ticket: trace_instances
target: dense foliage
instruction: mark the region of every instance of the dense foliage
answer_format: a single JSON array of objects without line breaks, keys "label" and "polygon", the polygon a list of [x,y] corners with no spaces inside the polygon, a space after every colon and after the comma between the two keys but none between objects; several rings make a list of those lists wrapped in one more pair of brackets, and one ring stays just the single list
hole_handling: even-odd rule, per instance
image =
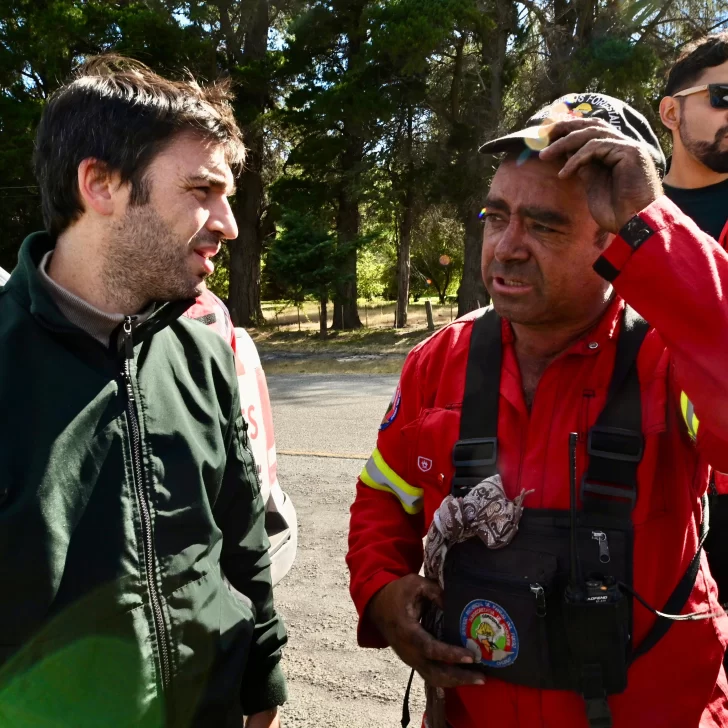
[{"label": "dense foliage", "polygon": [[111,50],[130,55],[171,76],[188,69],[205,78],[228,73],[237,83],[235,108],[251,153],[234,204],[241,234],[221,259],[212,285],[227,299],[237,323],[253,325],[261,321],[261,280],[292,301],[306,295],[334,303],[334,327],[358,327],[357,299],[385,294],[398,299],[397,321],[404,326],[409,295],[458,295],[460,314],[488,300],[479,277],[480,224],[478,216],[493,164],[476,151],[480,142],[523,121],[542,104],[568,91],[600,91],[625,98],[649,117],[661,134],[656,110],[666,69],[684,43],[728,23],[728,0],[457,0],[218,0],[214,2],[159,0],[0,0],[0,210],[6,225],[0,241],[0,265],[11,270],[22,237],[43,225],[31,165],[34,130],[45,100],[85,56]]}]

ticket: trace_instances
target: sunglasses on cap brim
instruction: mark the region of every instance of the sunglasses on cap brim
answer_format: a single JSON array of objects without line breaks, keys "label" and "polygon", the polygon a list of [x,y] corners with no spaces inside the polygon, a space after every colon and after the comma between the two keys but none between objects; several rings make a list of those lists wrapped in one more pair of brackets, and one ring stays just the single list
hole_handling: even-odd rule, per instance
[{"label": "sunglasses on cap brim", "polygon": [[710,103],[713,108],[728,108],[728,83],[724,84],[707,84],[689,88],[674,94],[673,97],[681,97],[707,90],[709,93]]}]

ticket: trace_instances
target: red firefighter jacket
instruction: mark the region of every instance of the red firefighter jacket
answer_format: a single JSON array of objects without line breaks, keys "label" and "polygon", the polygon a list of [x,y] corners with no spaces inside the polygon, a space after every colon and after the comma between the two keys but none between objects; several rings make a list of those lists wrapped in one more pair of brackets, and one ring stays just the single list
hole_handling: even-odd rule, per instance
[{"label": "red firefighter jacket", "polygon": [[233,351],[237,351],[234,327],[228,310],[221,300],[207,288],[197,298],[195,303],[183,314],[187,317],[208,325],[221,335],[223,339],[229,342]]},{"label": "red firefighter jacket", "polygon": [[[510,499],[523,488],[536,490],[525,501],[527,507],[567,509],[569,505],[568,433],[578,431],[578,483],[587,467],[585,437],[605,404],[625,300],[653,325],[642,346],[637,361],[641,389],[645,451],[638,473],[638,497],[634,511],[634,589],[655,608],[661,610],[695,554],[702,515],[700,499],[707,487],[710,467],[728,471],[728,254],[663,196],[639,214],[655,232],[635,249],[617,236],[602,255],[617,294],[594,329],[548,366],[539,382],[530,413],[525,404],[511,326],[504,322],[498,430],[498,468]],[[453,322],[414,349],[407,358],[396,393],[382,423],[374,453],[361,474],[352,508],[347,561],[351,574],[351,593],[360,616],[358,635],[361,646],[383,647],[383,639],[364,613],[370,598],[387,583],[420,569],[423,556],[422,542],[436,509],[448,493],[454,472],[450,455],[458,433],[473,315]],[[728,636],[728,619],[718,605],[716,588],[704,556],[685,612],[715,608],[722,616],[706,620],[674,623],[657,645],[630,666],[627,691],[609,698],[615,728],[703,728],[728,725],[728,687],[722,661]],[[509,684],[489,676],[485,685],[447,690],[447,715],[453,728],[587,728],[583,699],[574,692],[540,690]],[[656,618],[635,600],[633,645],[638,647]]]}]

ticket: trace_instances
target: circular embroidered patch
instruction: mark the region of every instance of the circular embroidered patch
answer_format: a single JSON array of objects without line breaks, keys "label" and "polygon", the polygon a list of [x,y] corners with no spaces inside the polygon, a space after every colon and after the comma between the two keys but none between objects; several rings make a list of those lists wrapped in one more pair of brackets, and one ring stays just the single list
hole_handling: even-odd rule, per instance
[{"label": "circular embroidered patch", "polygon": [[507,667],[516,660],[519,650],[519,642],[515,625],[505,610],[495,602],[480,599],[472,601],[466,606],[461,615],[460,632],[463,644],[481,664],[497,668]]}]

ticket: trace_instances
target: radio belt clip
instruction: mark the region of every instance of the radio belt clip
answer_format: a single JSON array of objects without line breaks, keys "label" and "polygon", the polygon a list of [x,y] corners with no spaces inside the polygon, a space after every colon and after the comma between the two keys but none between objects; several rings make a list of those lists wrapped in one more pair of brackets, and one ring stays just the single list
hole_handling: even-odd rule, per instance
[{"label": "radio belt clip", "polygon": [[582,695],[585,701],[587,718],[590,728],[612,728],[612,719],[604,687],[601,666],[597,664],[587,664],[582,667],[581,674],[581,683]]}]

